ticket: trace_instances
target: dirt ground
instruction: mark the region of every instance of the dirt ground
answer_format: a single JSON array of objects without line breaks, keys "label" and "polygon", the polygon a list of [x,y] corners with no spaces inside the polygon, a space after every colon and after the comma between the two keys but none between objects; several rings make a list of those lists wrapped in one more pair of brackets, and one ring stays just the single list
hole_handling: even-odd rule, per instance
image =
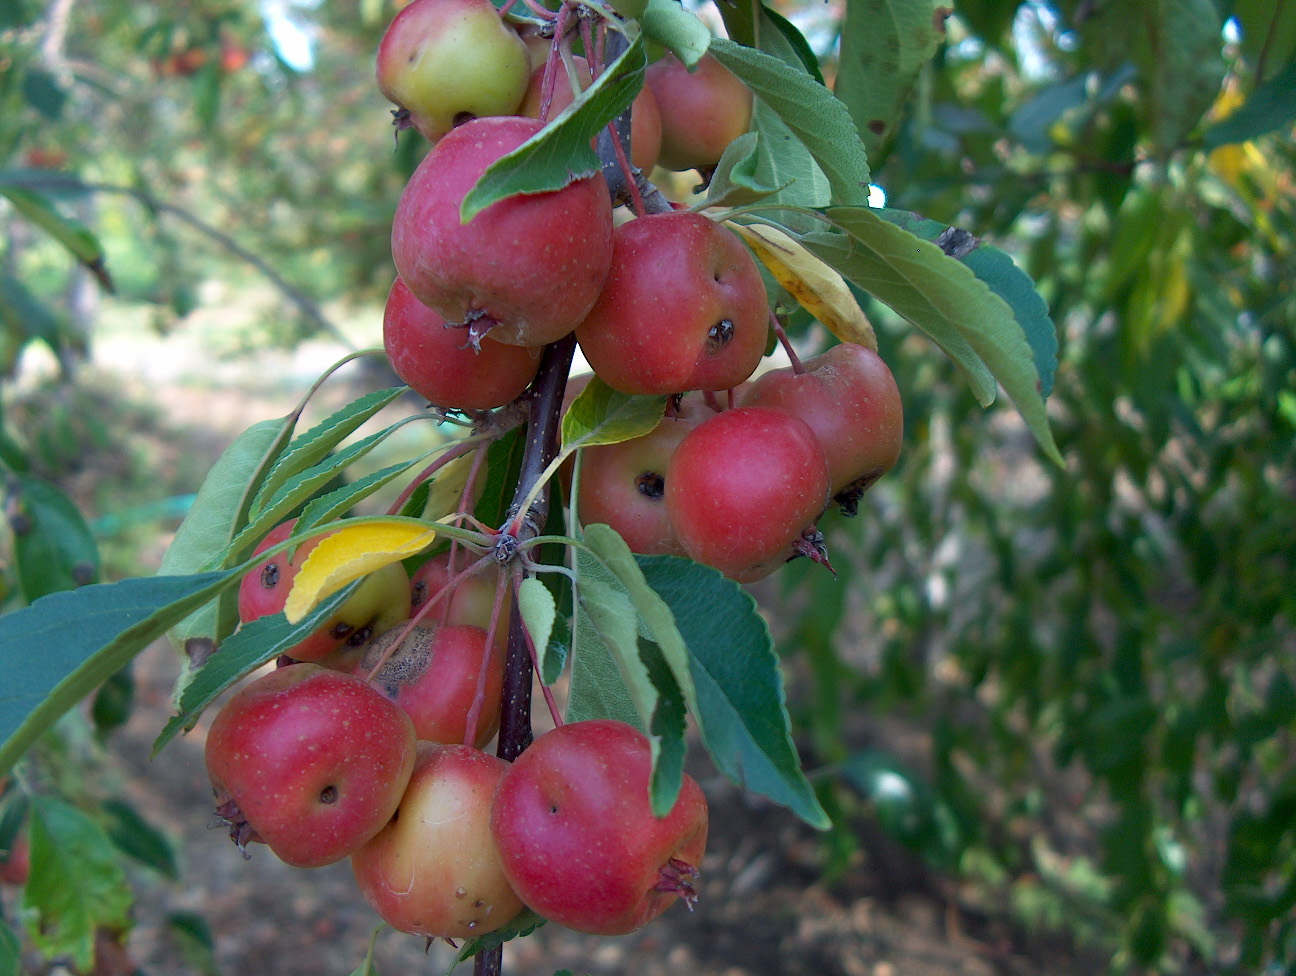
[{"label": "dirt ground", "polygon": [[[830,886],[820,879],[820,837],[787,811],[737,790],[694,749],[694,769],[711,805],[711,832],[696,912],[677,905],[643,931],[620,939],[586,937],[550,925],[505,947],[504,973],[510,976],[547,976],[563,969],[592,976],[952,976],[1017,976],[1093,972],[1071,950],[960,907],[954,883],[930,874],[917,859],[864,825],[866,855]],[[183,974],[195,971],[168,930],[167,919],[174,912],[197,912],[213,930],[218,971],[226,976],[344,976],[359,967],[378,920],[357,891],[346,863],[309,871],[287,867],[262,848],[245,861],[220,829],[212,829],[210,794],[202,764],[203,725],[150,760],[151,743],[169,714],[169,694],[179,664],[169,644],[158,643],[136,660],[137,705],[128,724],[114,736],[128,800],[173,835],[182,854],[182,882],[172,883],[141,876],[130,953],[143,974]],[[336,350],[305,347],[292,354],[266,353],[231,368],[205,355],[201,330],[187,330],[159,348],[156,339],[133,342],[121,337],[98,351],[96,362],[127,396],[146,396],[159,405],[170,433],[149,432],[163,442],[187,445],[194,484],[218,451],[251,422],[284,414]],[[448,973],[454,957],[449,947],[386,930],[377,937],[374,968],[382,976]],[[141,559],[159,559],[163,541]]]}]

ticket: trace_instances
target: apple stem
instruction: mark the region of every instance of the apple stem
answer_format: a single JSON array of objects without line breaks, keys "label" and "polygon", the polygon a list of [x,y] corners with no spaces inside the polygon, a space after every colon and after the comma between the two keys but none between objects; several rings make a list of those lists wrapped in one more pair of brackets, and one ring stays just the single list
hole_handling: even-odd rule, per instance
[{"label": "apple stem", "polygon": [[787,333],[782,323],[771,309],[769,315],[770,323],[780,344],[788,355],[793,373],[798,375],[805,373],[805,368],[797,354]]},{"label": "apple stem", "polygon": [[693,910],[698,900],[698,893],[695,882],[699,876],[699,871],[695,866],[678,858],[672,857],[659,870],[659,879],[653,890],[677,894],[685,903],[689,910]]}]

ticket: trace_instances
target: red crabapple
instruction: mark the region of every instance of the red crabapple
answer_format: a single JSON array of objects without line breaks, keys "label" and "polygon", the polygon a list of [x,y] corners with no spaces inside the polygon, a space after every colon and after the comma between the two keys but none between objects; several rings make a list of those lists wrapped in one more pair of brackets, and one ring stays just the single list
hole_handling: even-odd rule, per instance
[{"label": "red crabapple", "polygon": [[582,351],[595,373],[612,387],[627,394],[670,394],[693,390],[724,390],[738,385],[751,375],[765,351],[769,317],[764,283],[749,252],[736,235],[701,214],[680,211],[645,215],[618,226],[614,235],[611,269],[601,296],[575,332]]},{"label": "red crabapple", "polygon": [[747,132],[751,123],[753,97],[750,89],[710,54],[704,55],[692,73],[675,55],[668,53],[648,67],[644,84],[653,92],[660,110],[662,133],[659,162],[664,168],[679,171],[695,168],[705,170],[715,166],[730,142]]},{"label": "red crabapple", "polygon": [[649,739],[631,726],[611,719],[572,722],[543,734],[515,760],[499,781],[491,811],[491,825],[506,877],[526,905],[546,918],[580,932],[617,936],[640,928],[683,896],[690,905],[697,896],[693,883],[705,846],[708,824],[706,799],[695,781],[685,774],[677,802],[663,818],[653,815],[649,795],[652,760]]},{"label": "red crabapple", "polygon": [[766,577],[796,553],[793,547],[824,510],[829,497],[828,460],[812,429],[803,420],[775,407],[737,407],[714,415],[689,432],[676,449],[666,490],[667,511],[682,547],[692,559],[714,567],[737,581],[748,582]]},{"label": "red crabapple", "polygon": [[492,409],[511,402],[521,395],[534,377],[539,365],[539,349],[503,344],[486,335],[474,349],[466,329],[449,327],[444,318],[415,298],[398,277],[389,292],[384,312],[383,335],[386,354],[395,373],[419,395],[438,407],[471,411]]},{"label": "red crabapple", "polygon": [[897,461],[903,438],[903,411],[898,389],[887,364],[874,352],[859,344],[841,343],[804,362],[801,374],[787,368],[772,370],[757,377],[739,399],[740,406],[777,406],[803,419],[816,434],[829,462],[831,492],[835,495],[844,494],[855,500]]},{"label": "red crabapple", "polygon": [[205,742],[205,763],[218,803],[217,813],[230,824],[232,838],[242,847],[249,841],[263,841],[283,861],[297,867],[319,867],[344,858],[379,831],[394,812],[413,768],[416,738],[407,715],[359,678],[310,664],[294,664],[268,673],[239,688],[215,716]]},{"label": "red crabapple", "polygon": [[538,120],[515,117],[480,118],[457,127],[434,146],[412,175],[397,205],[392,231],[392,252],[399,276],[417,298],[454,324],[467,323],[472,337],[486,335],[510,345],[543,346],[571,332],[594,304],[606,278],[611,253],[612,211],[606,183],[600,171],[577,178],[558,191],[512,196],[493,203],[464,225],[460,218],[460,204],[487,167],[541,130]]}]

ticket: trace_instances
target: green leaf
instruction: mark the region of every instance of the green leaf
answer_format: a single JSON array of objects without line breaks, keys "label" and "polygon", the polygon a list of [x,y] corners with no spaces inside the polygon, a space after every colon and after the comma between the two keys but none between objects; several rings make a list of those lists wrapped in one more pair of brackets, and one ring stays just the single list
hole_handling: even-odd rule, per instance
[{"label": "green leaf", "polygon": [[739,44],[761,50],[796,68],[803,69],[822,85],[824,81],[817,57],[799,29],[780,13],[763,4],[718,4],[718,9],[724,22],[727,36]]},{"label": "green leaf", "polygon": [[471,958],[479,953],[499,946],[515,938],[527,936],[546,923],[544,918],[531,910],[524,908],[521,913],[508,923],[496,930],[483,936],[465,941],[461,947],[447,976],[451,974],[458,964]]},{"label": "green leaf", "polygon": [[1288,0],[1234,0],[1229,6],[1230,14],[1241,28],[1241,45],[1244,55],[1258,73],[1260,82],[1266,82],[1296,55],[1296,6]]},{"label": "green leaf", "polygon": [[647,581],[668,605],[690,652],[691,671],[698,703],[695,714],[704,744],[717,768],[736,783],[785,806],[811,825],[823,829],[831,825],[804,774],[792,739],[783,686],[767,625],[760,615],[751,594],[712,568],[672,556],[637,556]]},{"label": "green leaf", "polygon": [[516,490],[526,443],[524,428],[518,426],[490,444],[487,452],[482,493],[473,509],[475,515],[486,525],[496,527],[502,525]]},{"label": "green leaf", "polygon": [[360,966],[354,970],[351,976],[377,976],[377,971],[374,962],[374,953],[378,936],[385,926],[385,924],[375,927],[371,934],[366,954]]},{"label": "green leaf", "polygon": [[0,698],[0,774],[10,769],[41,733],[113,673],[123,667],[134,655],[224,588],[238,583],[237,570],[182,577],[133,578],[51,594],[20,610],[0,616],[0,672],[6,676],[4,691]]},{"label": "green leaf", "polygon": [[179,880],[179,870],[174,846],[164,833],[143,817],[135,807],[121,799],[109,798],[102,804],[102,811],[108,819],[107,834],[121,852],[172,880]]},{"label": "green leaf", "polygon": [[0,918],[0,976],[22,976],[23,968],[23,962],[21,952],[21,940],[5,919]]},{"label": "green leaf", "polygon": [[181,953],[188,964],[204,976],[218,976],[219,970],[215,952],[215,941],[209,925],[199,913],[185,911],[177,911],[169,914],[166,921],[168,929],[177,943]]},{"label": "green leaf", "polygon": [[561,424],[562,449],[565,454],[580,448],[618,443],[651,433],[664,416],[667,398],[661,397],[629,395],[614,390],[595,375],[573,401],[563,416]]},{"label": "green leaf", "polygon": [[178,683],[177,712],[167,723],[154,741],[153,752],[154,756],[179,733],[193,727],[204,710],[226,690],[252,670],[274,659],[313,632],[359,587],[361,581],[355,581],[324,600],[296,625],[290,624],[282,612],[253,620],[243,625],[211,654],[201,666],[183,675]]},{"label": "green leaf", "polygon": [[551,122],[524,143],[489,166],[461,204],[461,220],[466,223],[492,203],[518,193],[539,193],[559,190],[575,180],[599,171],[600,164],[590,142],[606,125],[628,108],[642,88],[646,62],[642,36],[635,36],[625,51],[570,105]]},{"label": "green leaf", "polygon": [[112,292],[114,287],[104,265],[104,252],[96,236],[82,224],[64,216],[43,197],[31,191],[8,183],[0,182],[0,196],[6,197],[21,216],[50,235],[93,274],[105,291]]},{"label": "green leaf", "polygon": [[816,232],[805,236],[801,242],[852,282],[878,298],[929,335],[964,369],[981,404],[993,401],[994,387],[986,372],[998,380],[1013,401],[1046,455],[1057,463],[1062,463],[1049,426],[1034,356],[1011,307],[962,262],[944,253],[940,248],[885,220],[875,212],[864,208],[839,208],[828,211],[828,217],[844,231],[844,235]]},{"label": "green leaf", "polygon": [[[294,478],[306,471],[317,467],[342,441],[379,412],[408,390],[404,385],[370,393],[356,399],[292,441],[285,452],[278,458],[256,493],[250,511],[253,516],[259,516]],[[240,554],[234,554],[238,560],[244,557]]]},{"label": "green leaf", "polygon": [[866,150],[844,104],[803,70],[799,70],[764,52],[742,46],[726,39],[717,38],[712,41],[710,53],[745,82],[805,146],[831,184],[833,202],[842,205],[865,205],[868,197],[869,173]]},{"label": "green leaf", "polygon": [[557,614],[556,604],[553,595],[545,584],[534,577],[526,577],[518,588],[516,596],[518,607],[533,643],[541,657],[541,674],[547,674],[545,659]]},{"label": "green leaf", "polygon": [[1210,150],[1225,145],[1249,141],[1288,125],[1296,118],[1296,59],[1292,59],[1278,74],[1252,92],[1244,104],[1224,119],[1210,127],[1203,135],[1203,148]]},{"label": "green leaf", "polygon": [[718,163],[706,190],[706,207],[737,207],[767,199],[789,184],[764,184],[756,174],[761,157],[757,152],[761,137],[755,132],[749,131],[731,142],[726,148]]},{"label": "green leaf", "polygon": [[706,52],[711,41],[711,31],[694,13],[686,9],[676,0],[649,0],[639,21],[645,40],[654,42],[670,50],[687,66],[693,67]]},{"label": "green leaf", "polygon": [[576,622],[570,692],[566,717],[569,722],[597,718],[611,718],[626,722],[642,730],[648,727],[657,705],[657,691],[640,656],[638,616],[626,589],[598,558],[582,550],[576,549]]},{"label": "green leaf", "polygon": [[590,549],[615,576],[625,589],[651,640],[659,646],[663,661],[669,669],[690,710],[697,711],[697,702],[690,669],[688,649],[677,627],[671,609],[650,585],[635,557],[622,537],[610,525],[595,524],[584,527],[584,539]]},{"label": "green leaf", "polygon": [[750,167],[752,183],[758,186],[772,186],[778,188],[764,202],[791,207],[820,208],[832,203],[832,188],[826,175],[803,143],[762,99],[758,98],[754,102],[751,129],[759,137]]},{"label": "green leaf", "polygon": [[[223,452],[209,471],[187,515],[180,525],[160,564],[158,575],[181,576],[214,569],[246,521],[252,499],[262,479],[287,443],[292,431],[293,418],[287,417],[258,422],[249,427]],[[237,626],[237,592],[231,589],[178,624],[171,632],[172,641],[180,648],[190,638],[206,638],[219,643]]]},{"label": "green leaf", "polygon": [[25,889],[23,911],[29,935],[46,956],[70,955],[79,971],[88,972],[94,965],[95,934],[99,926],[119,931],[130,925],[131,891],[114,845],[101,827],[70,804],[52,797],[38,796],[32,799],[30,824],[31,874]]},{"label": "green leaf", "polygon": [[1018,324],[1022,327],[1032,351],[1037,372],[1040,378],[1042,395],[1047,398],[1051,393],[1057,366],[1057,331],[1047,305],[1030,276],[1018,267],[1007,253],[965,233],[935,221],[927,220],[906,211],[883,209],[876,213],[927,241],[939,242],[943,239],[949,241],[943,249],[965,263],[977,277],[1009,305]]},{"label": "green leaf", "polygon": [[639,643],[640,656],[647,668],[649,677],[658,693],[658,700],[649,727],[652,764],[649,792],[651,808],[656,817],[665,817],[673,809],[681,790],[687,748],[685,740],[686,724],[686,709],[684,699],[658,644],[641,636]]},{"label": "green leaf", "polygon": [[13,329],[14,333],[27,339],[38,339],[45,342],[54,351],[60,350],[67,329],[62,317],[43,302],[18,278],[6,272],[0,275],[0,320]]},{"label": "green leaf", "polygon": [[850,115],[870,154],[876,153],[890,138],[906,107],[921,72],[934,55],[945,36],[945,18],[952,9],[947,0],[880,0],[868,3],[849,0],[841,30],[840,59],[834,88],[848,106]]},{"label": "green leaf", "polygon": [[349,445],[328,456],[322,462],[291,476],[265,504],[239,533],[230,546],[225,561],[227,565],[236,553],[241,554],[253,548],[270,531],[337,478],[346,468],[364,457],[404,425],[406,421],[400,421]]},{"label": "green leaf", "polygon": [[40,68],[28,67],[23,77],[23,93],[26,101],[50,123],[58,123],[68,99],[67,93],[53,74]]},{"label": "green leaf", "polygon": [[95,540],[81,513],[70,499],[54,485],[33,477],[17,475],[12,480],[6,505],[19,586],[25,600],[31,602],[43,596],[93,582],[99,577],[99,554]]},{"label": "green leaf", "polygon": [[434,451],[424,453],[363,476],[355,481],[312,499],[302,511],[295,528],[305,530],[340,518],[359,502],[373,494],[413,467],[427,460]]}]

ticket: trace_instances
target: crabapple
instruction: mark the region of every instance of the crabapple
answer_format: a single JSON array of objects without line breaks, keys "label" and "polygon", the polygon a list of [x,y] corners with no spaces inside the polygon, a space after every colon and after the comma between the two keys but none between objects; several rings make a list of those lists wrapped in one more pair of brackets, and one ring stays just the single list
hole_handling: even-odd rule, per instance
[{"label": "crabapple", "polygon": [[458,744],[466,739],[469,717],[477,701],[473,744],[480,748],[488,743],[498,729],[504,666],[504,642],[497,642],[488,654],[486,629],[470,625],[415,626],[393,651],[392,645],[404,632],[400,627],[371,641],[358,661],[345,669],[358,676],[366,676],[382,662],[372,681],[373,688],[408,714],[419,740]]},{"label": "crabapple", "polygon": [[779,407],[803,419],[815,433],[828,458],[831,493],[855,500],[894,464],[900,452],[903,435],[903,414],[899,392],[891,371],[877,353],[859,344],[841,343],[804,362],[802,373],[789,367],[769,371],[756,378],[739,400],[740,405]]},{"label": "crabapple", "polygon": [[399,931],[431,938],[472,938],[496,930],[517,915],[524,907],[504,876],[490,827],[490,804],[499,780],[508,767],[503,760],[466,746],[420,742],[414,770],[401,802],[387,826],[350,856],[353,872],[362,894],[383,920]]},{"label": "crabapple", "polygon": [[825,508],[829,495],[828,460],[812,429],[803,420],[777,407],[733,407],[703,421],[683,438],[675,451],[665,495],[667,511],[683,550],[694,560],[714,567],[739,582],[751,582],[769,575],[796,552],[792,546],[808,531]]},{"label": "crabapple", "polygon": [[645,83],[657,100],[661,119],[661,150],[658,163],[666,169],[681,171],[695,168],[705,170],[715,166],[730,142],[747,132],[751,123],[753,96],[750,89],[709,53],[704,55],[692,72],[675,55],[668,53],[647,68]]},{"label": "crabapple", "polygon": [[[390,564],[370,573],[332,616],[307,638],[285,651],[285,655],[297,661],[314,661],[345,646],[358,646],[409,617],[408,576],[400,564]],[[295,578],[306,559],[325,534],[304,541],[294,551],[286,550],[270,557],[245,575],[240,584],[238,602],[240,620],[245,623],[283,610]],[[254,555],[282,542],[291,536],[296,523],[295,519],[277,525],[259,544]]]},{"label": "crabapple", "polygon": [[690,403],[672,415],[667,415],[650,433],[627,441],[584,448],[582,453],[577,510],[582,524],[607,523],[619,533],[634,553],[685,555],[668,520],[665,502],[665,488],[674,451],[684,436],[704,418],[702,405]]},{"label": "crabapple", "polygon": [[611,253],[612,209],[605,179],[599,171],[573,180],[560,190],[512,196],[495,202],[465,224],[460,219],[461,202],[488,166],[523,143],[543,127],[538,120],[516,117],[479,118],[459,126],[437,143],[414,172],[398,202],[392,227],[392,252],[398,273],[415,297],[454,324],[468,323],[470,339],[485,335],[510,345],[542,346],[571,332],[596,301],[607,275]]},{"label": "crabapple", "polygon": [[465,330],[451,328],[439,314],[416,299],[398,277],[390,289],[384,312],[383,333],[386,354],[395,373],[419,395],[438,407],[463,410],[488,410],[511,402],[525,390],[538,371],[540,349],[502,344],[486,335],[474,349]]},{"label": "crabapple", "polygon": [[618,226],[614,234],[611,267],[602,295],[575,332],[582,351],[596,375],[623,393],[661,395],[693,390],[722,390],[736,386],[751,375],[764,352],[768,333],[768,306],[763,281],[750,254],[736,235],[701,214],[678,211],[645,215]]},{"label": "crabapple", "polygon": [[[649,88],[644,86],[631,105],[630,162],[642,171],[648,172],[656,165],[661,143],[661,116],[655,97]],[[540,61],[531,73],[530,82],[517,114],[538,119],[542,105],[544,62]],[[552,120],[574,102],[575,96],[565,72],[560,67],[553,88],[547,119]],[[592,85],[593,79],[587,60],[575,54],[572,59],[575,65],[579,84],[582,91]]]},{"label": "crabapple", "polygon": [[231,837],[242,847],[249,841],[262,841],[283,861],[297,867],[321,866],[346,857],[385,826],[397,806],[413,767],[417,739],[408,715],[359,678],[311,664],[293,664],[260,676],[236,691],[215,716],[205,742],[205,763],[218,804],[217,812],[230,826]]},{"label": "crabapple", "polygon": [[475,117],[513,115],[526,91],[530,72],[530,57],[525,43],[488,0],[413,0],[392,19],[378,47],[376,80],[383,95],[409,114],[409,121],[427,139],[436,142],[458,124]]},{"label": "crabapple", "polygon": [[[489,565],[454,584],[453,591],[439,598],[438,604],[424,617],[445,624],[467,624],[490,631],[498,589],[502,579],[508,588],[507,577],[501,574],[496,563]],[[478,557],[461,555],[452,574],[450,566],[450,552],[446,551],[427,560],[410,576],[411,616],[415,616],[429,600],[437,597],[464,570]],[[507,600],[500,603],[503,612],[495,627],[495,643],[501,647],[507,643]]]},{"label": "crabapple", "polygon": [[652,759],[649,739],[631,726],[611,719],[572,722],[543,734],[515,760],[500,780],[491,809],[491,826],[507,879],[525,904],[546,918],[581,932],[603,935],[625,934],[641,927],[682,896],[690,905],[697,896],[693,884],[705,846],[708,823],[706,799],[695,781],[685,774],[676,803],[663,818],[653,815],[649,794]]}]

